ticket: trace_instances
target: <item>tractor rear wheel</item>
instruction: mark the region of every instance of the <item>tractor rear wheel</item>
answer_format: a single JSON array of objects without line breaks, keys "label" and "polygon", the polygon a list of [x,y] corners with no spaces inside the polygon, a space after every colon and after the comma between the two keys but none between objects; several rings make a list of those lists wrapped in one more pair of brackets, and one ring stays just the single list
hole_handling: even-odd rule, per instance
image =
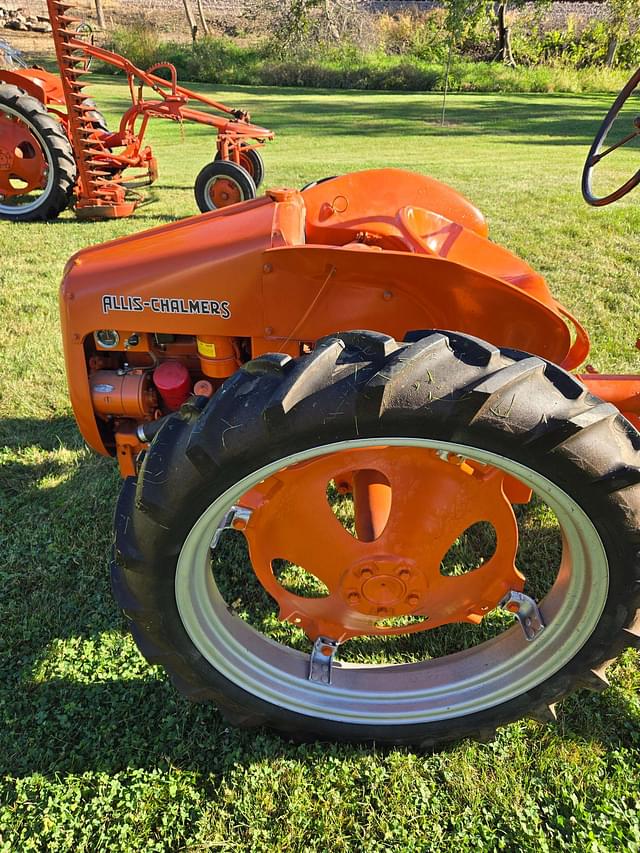
[{"label": "tractor rear wheel", "polygon": [[61,125],[48,114],[43,104],[17,87],[3,84],[0,88],[0,219],[16,221],[45,221],[55,219],[71,202],[77,174],[72,147]]},{"label": "tractor rear wheel", "polygon": [[206,165],[197,176],[194,188],[196,202],[200,211],[204,213],[237,203],[255,198],[257,194],[256,186],[250,174],[242,167],[230,161],[217,160]]},{"label": "tractor rear wheel", "polygon": [[637,646],[640,629],[640,436],[614,407],[593,397],[578,381],[552,363],[455,333],[421,332],[406,344],[372,332],[351,332],[325,338],[308,356],[265,355],[243,366],[207,404],[185,407],[162,426],[143,462],[139,478],[125,481],[117,509],[112,584],[142,654],[165,667],[177,688],[194,701],[213,702],[234,726],[267,725],[286,737],[430,746],[464,737],[488,738],[498,726],[520,718],[553,719],[553,705],[574,689],[606,687],[605,667],[627,646]]}]

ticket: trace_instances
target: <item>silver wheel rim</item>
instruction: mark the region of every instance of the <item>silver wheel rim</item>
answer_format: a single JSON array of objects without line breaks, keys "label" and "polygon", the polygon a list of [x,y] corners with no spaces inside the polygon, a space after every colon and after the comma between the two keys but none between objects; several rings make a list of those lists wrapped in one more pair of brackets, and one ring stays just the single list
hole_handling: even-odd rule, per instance
[{"label": "silver wheel rim", "polygon": [[44,138],[37,128],[21,113],[4,104],[0,106],[0,113],[12,116],[18,119],[22,124],[26,126],[33,135],[38,141],[47,163],[47,181],[45,186],[37,197],[33,201],[23,204],[11,205],[0,202],[0,213],[7,214],[20,214],[29,213],[38,208],[49,194],[53,186],[54,176],[53,158]]},{"label": "silver wheel rim", "polygon": [[[297,453],[262,468],[235,484],[209,506],[193,526],[179,554],[175,582],[176,602],[185,631],[205,659],[228,680],[259,699],[300,714],[340,722],[365,725],[398,725],[450,719],[486,710],[516,698],[550,678],[575,656],[595,629],[605,605],[608,589],[608,563],[603,543],[588,516],[568,494],[540,474],[512,460],[490,452],[458,444],[413,438],[378,438],[334,443]],[[210,546],[213,535],[232,505],[255,484],[286,467],[330,452],[383,445],[421,447],[446,451],[498,467],[526,483],[551,507],[558,519],[564,538],[563,560],[552,588],[539,605],[548,627],[530,644],[517,626],[484,643],[447,656],[418,663],[386,665],[334,663],[331,686],[308,680],[309,656],[266,637],[230,612],[216,585],[210,566]]]}]

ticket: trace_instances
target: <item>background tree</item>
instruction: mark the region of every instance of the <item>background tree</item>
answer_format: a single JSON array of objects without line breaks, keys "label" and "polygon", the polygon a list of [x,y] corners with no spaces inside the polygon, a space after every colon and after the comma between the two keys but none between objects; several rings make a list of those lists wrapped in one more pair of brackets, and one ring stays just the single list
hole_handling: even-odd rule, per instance
[{"label": "background tree", "polygon": [[197,6],[200,20],[202,25],[203,32],[207,37],[210,33],[209,27],[205,17],[203,7],[202,0],[197,0]]},{"label": "background tree", "polygon": [[95,4],[97,21],[99,27],[103,29],[106,27],[106,23],[103,6],[102,0],[95,0]]},{"label": "background tree", "polygon": [[609,16],[610,36],[607,50],[606,63],[607,67],[613,67],[620,42],[630,34],[630,27],[632,23],[636,23],[640,17],[640,0],[609,0]]},{"label": "background tree", "polygon": [[185,12],[189,26],[191,35],[193,41],[195,41],[197,33],[197,25],[190,5],[189,0],[183,0]]},{"label": "background tree", "polygon": [[[496,51],[493,59],[514,66],[516,65],[511,46],[511,34],[508,18],[508,11],[532,4],[540,12],[551,5],[551,0],[445,0],[446,16],[446,27],[454,48],[460,45],[469,33],[474,30],[483,19],[489,21],[496,33]],[[639,4],[640,0],[613,0],[614,2]]]}]

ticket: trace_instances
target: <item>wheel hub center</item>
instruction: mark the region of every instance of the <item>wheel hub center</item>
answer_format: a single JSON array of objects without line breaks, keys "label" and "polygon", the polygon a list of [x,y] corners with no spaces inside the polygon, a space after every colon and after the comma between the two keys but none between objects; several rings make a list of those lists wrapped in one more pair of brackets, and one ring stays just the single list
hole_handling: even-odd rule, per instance
[{"label": "wheel hub center", "polygon": [[427,582],[425,577],[409,559],[387,555],[367,561],[365,565],[360,564],[352,567],[343,575],[341,586],[342,596],[351,609],[375,617],[404,615],[413,612],[420,603],[425,600],[427,589]]},{"label": "wheel hub center", "polygon": [[366,601],[372,604],[388,606],[393,606],[403,599],[406,593],[406,586],[400,579],[388,574],[383,574],[378,576],[369,578],[362,586],[362,594]]}]

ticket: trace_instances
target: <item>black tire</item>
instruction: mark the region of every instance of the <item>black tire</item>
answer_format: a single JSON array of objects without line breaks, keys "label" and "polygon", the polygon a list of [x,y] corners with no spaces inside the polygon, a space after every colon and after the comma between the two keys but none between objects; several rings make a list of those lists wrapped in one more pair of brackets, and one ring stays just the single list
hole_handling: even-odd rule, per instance
[{"label": "black tire", "polygon": [[[138,478],[125,481],[116,512],[112,583],[115,597],[129,618],[134,639],[147,660],[165,667],[176,687],[192,700],[215,703],[232,725],[265,725],[294,740],[323,739],[417,745],[423,748],[464,737],[489,738],[498,726],[520,718],[553,719],[553,704],[578,687],[601,689],[607,684],[603,670],[625,647],[638,645],[640,626],[640,436],[613,406],[594,398],[577,380],[551,363],[515,351],[503,351],[471,337],[452,333],[419,333],[412,342],[399,344],[385,335],[368,332],[349,332],[321,340],[311,355],[296,359],[283,355],[267,355],[245,364],[201,410],[194,405],[171,417],[153,441]],[[256,686],[263,673],[259,666],[254,681],[235,681],[221,672],[228,660],[218,656],[215,668],[187,631],[177,605],[176,571],[188,535],[216,499],[265,466],[335,442],[387,441],[394,440],[447,442],[495,455],[555,487],[574,513],[587,519],[585,529],[597,544],[593,558],[603,601],[578,614],[582,624],[593,624],[567,660],[560,662],[563,644],[553,653],[536,651],[537,639],[528,646],[514,627],[527,655],[549,657],[545,679],[495,705],[467,713],[399,724],[332,719],[333,698],[320,714],[300,713],[285,686],[275,688],[280,704],[268,700]],[[296,690],[309,689],[303,670]],[[240,644],[250,658],[250,644]],[[455,701],[453,693],[442,702]]]},{"label": "black tire", "polygon": [[105,117],[97,107],[95,100],[91,98],[84,98],[83,105],[92,109],[85,114],[94,129],[106,133],[110,133]]},{"label": "black tire", "polygon": [[592,189],[592,180],[594,168],[598,162],[597,157],[620,111],[628,99],[640,84],[640,67],[632,76],[620,92],[601,124],[588,153],[583,169],[581,187],[584,200],[591,206],[606,206],[622,198],[640,183],[640,169],[628,180],[615,190],[602,197],[595,196]]},{"label": "black tire", "polygon": [[0,219],[20,222],[53,220],[67,208],[72,199],[77,173],[72,147],[61,125],[48,114],[42,103],[15,86],[3,84],[0,88],[0,113],[4,109],[19,117],[29,128],[38,143],[47,161],[50,175],[45,189],[36,199],[21,206],[0,203]]},{"label": "black tire", "polygon": [[[257,149],[249,148],[242,145],[240,157],[240,165],[251,175],[257,190],[263,182],[265,171],[264,162],[262,157]],[[215,162],[222,162],[222,157],[219,151],[215,158]]]},{"label": "black tire", "polygon": [[[195,197],[198,208],[203,213],[212,211],[226,205],[245,201],[256,198],[257,192],[256,186],[250,174],[241,166],[229,161],[218,160],[206,165],[197,176],[194,188]],[[223,204],[216,205],[211,193],[211,188],[218,179],[227,179],[231,181],[237,196]]]}]

